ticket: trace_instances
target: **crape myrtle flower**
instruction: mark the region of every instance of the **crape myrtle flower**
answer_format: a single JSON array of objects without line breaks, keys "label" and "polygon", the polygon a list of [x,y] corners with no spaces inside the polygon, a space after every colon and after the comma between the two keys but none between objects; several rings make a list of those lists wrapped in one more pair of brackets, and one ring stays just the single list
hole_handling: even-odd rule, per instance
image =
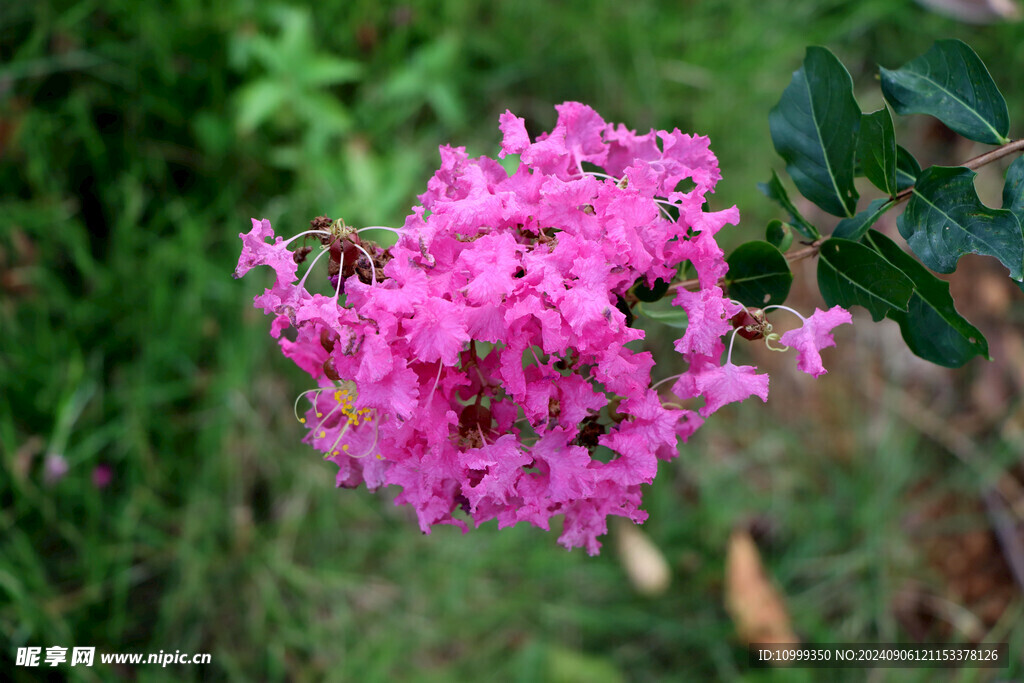
[{"label": "crape myrtle flower", "polygon": [[[670,459],[705,418],[725,404],[754,395],[767,398],[768,378],[752,367],[733,365],[722,338],[735,330],[730,320],[744,310],[717,286],[728,268],[714,235],[740,218],[736,207],[711,212],[705,202],[721,175],[707,138],[672,130],[642,134],[604,122],[592,108],[571,102],[559,105],[556,127],[531,141],[522,119],[508,112],[500,116],[501,156],[520,155],[518,169],[510,175],[494,158],[469,158],[463,147],[440,147],[441,164],[389,248],[382,249],[339,220],[317,218],[308,230],[286,240],[275,235],[268,221],[252,220],[234,276],[240,277],[257,264],[271,266],[276,279],[254,304],[273,317],[271,332],[285,353],[317,383],[296,400],[296,415],[308,430],[305,440],[338,466],[337,486],[400,487],[396,502],[412,506],[424,534],[440,523],[466,528],[495,518],[500,528],[526,522],[548,530],[554,517],[563,519],[560,543],[596,554],[610,514],[642,522],[641,485],[653,482],[659,461]],[[674,346],[690,366],[673,384],[674,397],[664,400],[651,380],[652,354],[634,348],[645,332],[629,325],[629,288],[672,279],[687,260],[698,274],[699,291],[679,291],[671,302],[687,312],[690,325]],[[816,349],[833,343],[827,331],[841,320],[830,311],[827,319],[811,316],[806,332],[793,337],[802,368],[819,375]],[[326,273],[331,293],[313,293],[305,286],[314,269]],[[700,411],[682,407],[680,399],[704,398]],[[310,247],[289,248],[312,239],[321,242],[316,255]]]}]

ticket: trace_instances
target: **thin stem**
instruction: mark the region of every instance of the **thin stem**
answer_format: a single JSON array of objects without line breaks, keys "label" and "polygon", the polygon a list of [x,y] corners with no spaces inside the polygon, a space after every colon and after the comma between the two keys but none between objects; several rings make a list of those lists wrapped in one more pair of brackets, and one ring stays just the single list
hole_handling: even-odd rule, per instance
[{"label": "thin stem", "polygon": [[736,337],[740,329],[741,328],[735,328],[732,333],[725,363],[727,365],[731,363],[731,357]]},{"label": "thin stem", "polygon": [[766,313],[770,310],[776,309],[783,310],[787,311],[795,315],[803,321],[807,321],[805,317],[797,311],[787,306],[779,304],[766,306],[761,310]]},{"label": "thin stem", "polygon": [[383,230],[391,232],[399,236],[405,234],[400,230],[385,226],[367,226],[354,231],[358,234],[368,230]]},{"label": "thin stem", "polygon": [[340,272],[335,276],[337,277],[336,292],[335,290],[334,300],[337,301],[340,295],[340,289],[343,282],[343,278]]},{"label": "thin stem", "polygon": [[440,380],[443,367],[443,362],[439,360],[438,363],[438,372],[427,400],[425,405],[429,405],[432,398]]},{"label": "thin stem", "polygon": [[291,237],[283,242],[281,246],[286,246],[297,239],[311,234],[315,234],[329,236],[332,234],[330,232],[319,230],[307,230]]},{"label": "thin stem", "polygon": [[662,200],[655,198],[654,201],[662,215],[670,222],[673,222],[672,216],[669,213],[666,206],[673,207],[678,209],[678,207],[670,202],[666,200]]},{"label": "thin stem", "polygon": [[594,171],[582,171],[582,173],[596,177],[611,180],[616,183],[620,182],[620,179],[605,173],[598,172]]},{"label": "thin stem", "polygon": [[308,277],[312,271],[315,266],[316,262],[325,254],[329,252],[329,248],[326,247],[321,249],[320,253],[314,258],[306,272],[303,277],[300,281],[297,286],[298,290],[303,288]]},{"label": "thin stem", "polygon": [[979,168],[1010,154],[1019,151],[1024,151],[1024,139],[1014,141],[1010,141],[1003,146],[980,155],[971,159],[963,165],[973,170]]},{"label": "thin stem", "polygon": [[338,444],[345,436],[351,424],[350,422],[346,422],[344,426],[340,430],[338,435],[332,445],[323,458],[326,458],[336,456],[342,453],[348,455],[347,450],[348,452],[349,447],[347,444],[343,445],[342,452],[337,451]]},{"label": "thin stem", "polygon": [[350,457],[357,459],[370,455],[377,446],[379,435],[379,421],[375,419],[373,422],[374,431],[373,432],[373,439],[369,448],[364,452],[359,455]]},{"label": "thin stem", "polygon": [[[970,169],[975,170],[989,164],[1015,152],[1024,151],[1024,139],[1012,141],[998,148],[982,154],[971,159],[959,165]],[[909,197],[913,192],[915,186],[911,186],[901,191],[894,197],[894,201],[897,203]]]},{"label": "thin stem", "polygon": [[473,366],[477,373],[480,379],[481,383],[481,392],[486,390],[489,396],[491,393],[489,390],[490,386],[489,382],[488,382],[478,364],[474,363],[473,362]]},{"label": "thin stem", "polygon": [[312,407],[316,407],[315,402],[318,398],[320,393],[326,390],[326,386],[318,388],[304,391],[298,395],[293,405],[293,413],[297,421],[301,423],[305,423],[305,418],[298,415],[298,405],[301,400],[306,394],[313,393],[317,395],[310,401]]},{"label": "thin stem", "polygon": [[372,283],[375,284],[377,283],[376,272],[372,256],[362,247],[354,242],[351,242],[356,248],[363,252],[363,253],[367,258],[371,267]]},{"label": "thin stem", "polygon": [[680,374],[673,375],[665,378],[650,386],[649,389],[653,390],[659,386],[671,380],[677,379],[681,377],[683,373],[678,373]]},{"label": "thin stem", "polygon": [[[315,415],[322,418],[310,432],[315,438],[323,438],[327,435],[325,432],[317,436],[317,432],[322,430],[327,421],[339,410],[342,410],[343,414],[342,404],[339,402],[328,412],[326,414],[319,412],[318,406],[314,405]],[[347,429],[347,423],[343,430],[343,434]],[[319,398],[319,394],[316,399],[317,401]]]}]

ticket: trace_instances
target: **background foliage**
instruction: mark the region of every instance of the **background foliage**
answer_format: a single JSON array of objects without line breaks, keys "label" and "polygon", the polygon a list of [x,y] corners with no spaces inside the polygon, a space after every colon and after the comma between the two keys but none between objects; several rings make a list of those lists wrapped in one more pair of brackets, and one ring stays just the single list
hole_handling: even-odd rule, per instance
[{"label": "background foliage", "polygon": [[[298,232],[314,215],[344,216],[351,225],[398,225],[436,165],[438,143],[465,144],[473,155],[498,151],[497,115],[509,107],[536,131],[551,127],[556,102],[581,99],[611,121],[707,133],[725,172],[714,201],[719,209],[737,202],[745,218],[735,242],[760,236],[777,209],[755,189],[776,162],[766,117],[810,43],[828,45],[873,93],[874,63],[895,68],[943,36],[968,41],[989,65],[1018,120],[1024,112],[1024,47],[1015,24],[968,28],[907,2],[819,0],[601,3],[530,0],[505,3],[348,1],[303,7],[234,0],[212,4],[190,0],[32,3],[15,0],[0,8],[0,665],[7,670],[17,645],[94,645],[103,651],[210,651],[215,664],[154,675],[247,679],[446,679],[651,680],[667,676],[793,680],[794,672],[751,671],[721,600],[725,546],[730,529],[755,517],[765,528],[766,557],[802,636],[815,641],[970,638],[961,609],[989,640],[1009,640],[1020,654],[1024,604],[1011,582],[994,619],[986,619],[932,558],[933,545],[910,542],[957,533],[987,533],[989,521],[973,502],[1015,463],[1022,446],[1018,398],[983,394],[992,373],[977,359],[959,374],[886,359],[886,331],[839,335],[846,364],[818,382],[774,377],[771,407],[741,405],[686,446],[647,494],[648,532],[668,558],[675,583],[657,600],[634,595],[610,544],[599,559],[561,550],[551,535],[528,529],[421,535],[387,496],[332,489],[333,469],[300,444],[289,404],[304,385],[266,335],[266,321],[247,306],[259,283],[229,278],[250,216],[271,218],[280,233]],[[985,327],[996,355],[1013,358],[1019,293]],[[923,587],[954,607],[916,622],[904,607]],[[967,158],[923,126],[916,137],[926,153]],[[62,457],[70,469],[55,481],[45,472],[47,455]],[[907,413],[915,387],[929,397],[928,412]],[[91,480],[96,466],[110,466],[113,482],[100,489]],[[895,671],[901,680],[933,680],[934,672]],[[132,670],[74,670],[84,680]],[[944,411],[967,419],[932,424]]]}]

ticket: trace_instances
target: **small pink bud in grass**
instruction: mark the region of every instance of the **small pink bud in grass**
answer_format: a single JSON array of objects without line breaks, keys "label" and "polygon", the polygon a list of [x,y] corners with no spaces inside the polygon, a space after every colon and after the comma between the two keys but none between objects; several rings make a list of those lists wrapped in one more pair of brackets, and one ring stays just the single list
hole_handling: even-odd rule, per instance
[{"label": "small pink bud in grass", "polygon": [[69,467],[66,460],[62,454],[52,453],[47,453],[44,463],[44,481],[49,485],[55,484],[67,474]]},{"label": "small pink bud in grass", "polygon": [[111,466],[106,463],[102,463],[95,466],[92,471],[92,484],[96,489],[101,490],[109,486],[112,480],[113,474]]}]

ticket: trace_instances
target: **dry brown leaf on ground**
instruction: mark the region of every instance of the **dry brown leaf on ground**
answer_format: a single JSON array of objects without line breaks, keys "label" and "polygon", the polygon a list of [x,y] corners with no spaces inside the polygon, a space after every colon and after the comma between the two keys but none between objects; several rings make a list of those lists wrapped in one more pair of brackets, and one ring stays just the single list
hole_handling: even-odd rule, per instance
[{"label": "dry brown leaf on ground", "polygon": [[736,529],[731,535],[725,564],[725,606],[733,621],[740,640],[748,646],[772,643],[796,644],[800,640],[793,630],[783,599],[764,569],[758,549],[747,529]]},{"label": "dry brown leaf on ground", "polygon": [[670,585],[671,577],[669,566],[662,552],[643,532],[630,522],[616,518],[614,529],[619,558],[633,588],[640,594],[653,597],[664,593]]}]

